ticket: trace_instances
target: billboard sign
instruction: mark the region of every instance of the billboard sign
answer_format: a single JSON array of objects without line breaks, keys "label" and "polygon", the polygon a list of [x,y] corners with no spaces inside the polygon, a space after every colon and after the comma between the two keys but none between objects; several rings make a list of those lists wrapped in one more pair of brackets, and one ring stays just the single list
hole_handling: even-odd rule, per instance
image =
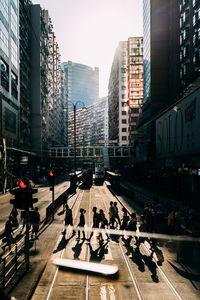
[{"label": "billboard sign", "polygon": [[200,88],[193,93],[184,98],[183,100],[156,120],[156,151],[157,157],[163,158],[168,157],[173,157],[182,155],[195,154],[199,154],[200,152],[200,92]]}]

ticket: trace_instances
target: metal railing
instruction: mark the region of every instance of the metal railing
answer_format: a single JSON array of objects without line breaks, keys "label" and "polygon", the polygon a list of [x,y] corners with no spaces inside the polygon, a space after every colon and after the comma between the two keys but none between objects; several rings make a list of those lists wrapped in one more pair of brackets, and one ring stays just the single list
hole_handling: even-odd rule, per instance
[{"label": "metal railing", "polygon": [[6,252],[1,258],[2,259],[0,263],[0,287],[6,287],[16,274],[20,267],[24,264],[25,264],[25,253],[24,251],[25,237],[22,237],[15,245],[11,246],[11,251]]}]

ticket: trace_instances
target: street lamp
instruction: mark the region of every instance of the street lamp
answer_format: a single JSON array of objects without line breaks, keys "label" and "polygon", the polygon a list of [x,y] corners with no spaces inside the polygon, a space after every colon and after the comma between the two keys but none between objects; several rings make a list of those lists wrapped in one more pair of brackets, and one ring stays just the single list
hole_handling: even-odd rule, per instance
[{"label": "street lamp", "polygon": [[[80,101],[75,102],[77,103],[70,102],[70,104],[71,104],[73,108],[74,118],[74,172],[76,175],[76,115],[77,105],[80,104],[82,105],[82,109],[86,109],[84,102]],[[65,111],[65,108],[64,109]]]}]

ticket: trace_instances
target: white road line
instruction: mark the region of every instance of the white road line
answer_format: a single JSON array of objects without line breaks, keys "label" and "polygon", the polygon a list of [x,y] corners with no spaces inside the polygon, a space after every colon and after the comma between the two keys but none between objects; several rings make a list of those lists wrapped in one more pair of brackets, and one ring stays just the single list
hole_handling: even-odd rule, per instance
[{"label": "white road line", "polygon": [[123,251],[121,244],[119,242],[119,245],[120,249],[125,261],[130,275],[136,291],[138,296],[139,300],[144,300],[143,296],[136,279],[133,272],[132,271],[129,265],[128,260]]},{"label": "white road line", "polygon": [[[55,272],[54,277],[51,284],[48,294],[46,300],[49,300],[53,287],[56,279],[59,268],[57,267]],[[64,253],[65,247],[62,251],[60,258],[62,258]]]},{"label": "white road line", "polygon": [[[54,284],[56,279],[59,268],[57,267],[52,281],[48,294],[46,300],[49,300]],[[61,253],[60,259],[61,258],[62,258],[64,254],[65,248],[64,248]],[[72,205],[73,208],[75,202],[76,202],[77,199],[79,195],[79,192]],[[69,237],[69,233],[72,231],[70,229],[72,228],[68,228],[67,232],[67,234],[68,232],[67,237]]]},{"label": "white road line", "polygon": [[110,300],[115,300],[116,299],[115,296],[115,290],[113,286],[114,285],[110,285],[109,283],[108,288],[109,292]]},{"label": "white road line", "polygon": [[107,296],[106,287],[104,283],[102,286],[101,284],[100,291],[100,296],[101,300],[107,300]]},{"label": "white road line", "polygon": [[[182,300],[182,299],[172,284],[167,277],[164,272],[158,264],[157,263],[157,259],[156,261],[155,255],[153,255],[153,259],[156,264],[157,267],[163,278],[164,279],[171,290],[175,295],[178,298],[176,299]],[[147,249],[147,245],[143,243],[142,246],[143,244],[143,246],[146,250],[149,255],[150,253],[150,252],[148,248]]]}]

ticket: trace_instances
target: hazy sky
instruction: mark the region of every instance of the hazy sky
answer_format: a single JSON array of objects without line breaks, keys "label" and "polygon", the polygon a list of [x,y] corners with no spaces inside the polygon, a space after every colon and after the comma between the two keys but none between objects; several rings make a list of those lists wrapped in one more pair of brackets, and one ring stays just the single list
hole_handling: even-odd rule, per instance
[{"label": "hazy sky", "polygon": [[61,54],[61,62],[70,60],[77,63],[81,63],[93,67],[99,67],[100,77],[100,97],[107,95],[107,89],[110,72],[115,50],[117,48],[119,41],[127,40],[131,36],[143,36],[142,25],[142,0],[33,0],[33,4],[40,4],[42,8],[48,9],[54,27],[54,31],[58,42]]}]

